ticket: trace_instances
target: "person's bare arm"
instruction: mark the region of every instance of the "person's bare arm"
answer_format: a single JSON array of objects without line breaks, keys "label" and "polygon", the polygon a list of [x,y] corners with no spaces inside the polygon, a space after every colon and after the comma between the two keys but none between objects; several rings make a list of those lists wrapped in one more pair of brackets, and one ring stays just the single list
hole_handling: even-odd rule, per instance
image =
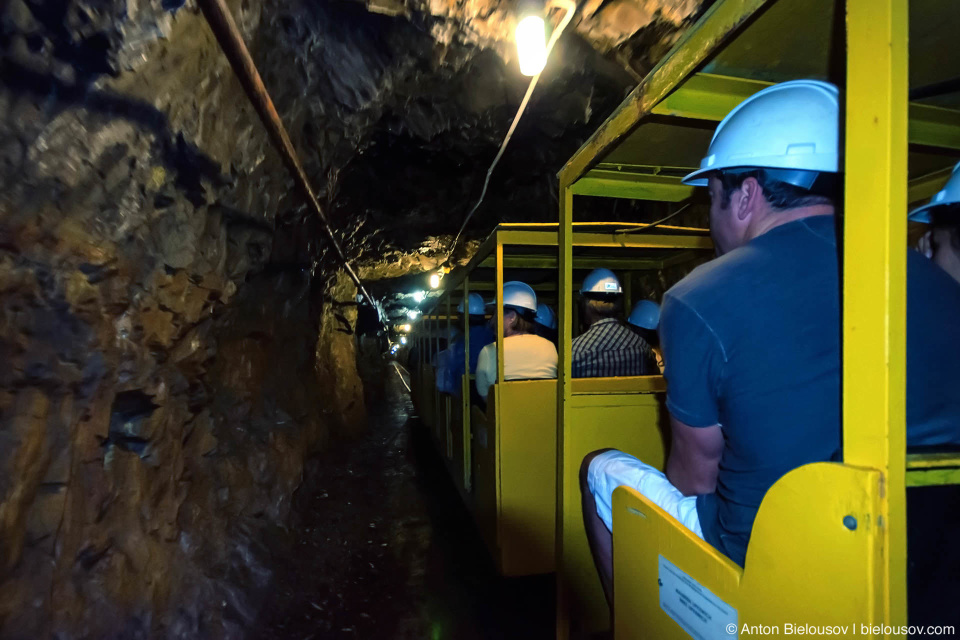
[{"label": "person's bare arm", "polygon": [[671,416],[672,438],[672,448],[667,464],[666,474],[670,482],[686,496],[712,493],[715,489],[723,445],[723,434],[719,425],[704,427],[691,427]]}]

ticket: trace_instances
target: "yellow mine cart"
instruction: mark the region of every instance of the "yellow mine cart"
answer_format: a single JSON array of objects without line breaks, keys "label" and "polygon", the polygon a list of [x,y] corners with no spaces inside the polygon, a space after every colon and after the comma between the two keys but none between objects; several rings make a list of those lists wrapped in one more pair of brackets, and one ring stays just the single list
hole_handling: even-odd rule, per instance
[{"label": "yellow mine cart", "polygon": [[[447,275],[431,309],[416,326],[416,338],[426,366],[419,378],[425,389],[413,389],[423,406],[420,410],[459,492],[473,515],[501,575],[516,576],[553,572],[555,566],[557,413],[557,380],[498,381],[491,389],[486,410],[470,405],[472,376],[463,376],[460,397],[438,393],[430,364],[442,345],[440,338],[454,327],[457,305],[472,292],[501,300],[505,275],[528,283],[536,290],[539,301],[557,307],[557,224],[502,224],[487,238],[469,264]],[[712,244],[704,229],[658,228],[658,234],[637,234],[631,241],[614,240],[618,233],[642,230],[643,225],[624,223],[584,223],[571,235],[577,280],[594,268],[602,266],[621,272],[627,297],[643,295],[644,274],[661,274],[692,260],[703,260],[712,255]],[[585,393],[628,399],[628,411],[642,413],[650,426],[645,435],[662,455],[663,447],[659,426],[660,407],[652,392],[664,389],[661,375],[636,378],[578,380],[577,387]],[[500,304],[490,308],[497,325],[498,380],[503,380],[503,310]],[[465,336],[465,355],[461,370],[466,370],[470,351],[468,322],[465,317],[459,331]],[[602,408],[597,411],[596,434],[611,434]]]},{"label": "yellow mine cart", "polygon": [[[621,487],[614,493],[615,638],[737,638],[742,630],[778,629],[783,636],[789,625],[856,627],[855,634],[870,637],[904,637],[907,620],[906,487],[960,484],[960,456],[953,454],[907,454],[905,442],[905,281],[908,203],[924,199],[940,188],[960,153],[960,93],[935,95],[930,89],[960,76],[960,3],[952,0],[718,0],[563,168],[560,177],[560,353],[558,411],[559,516],[558,521],[558,637],[605,628],[609,623],[606,605],[585,543],[576,474],[584,452],[618,442],[592,437],[599,425],[623,421],[627,398],[580,393],[571,377],[570,348],[574,258],[574,194],[678,202],[691,196],[679,178],[698,167],[717,122],[745,98],[774,82],[805,78],[830,80],[840,87],[845,99],[845,181],[843,275],[843,463],[817,463],[798,468],[778,481],[765,497],[755,522],[743,570],[631,489]],[[663,462],[640,447],[622,447],[653,465]]]}]

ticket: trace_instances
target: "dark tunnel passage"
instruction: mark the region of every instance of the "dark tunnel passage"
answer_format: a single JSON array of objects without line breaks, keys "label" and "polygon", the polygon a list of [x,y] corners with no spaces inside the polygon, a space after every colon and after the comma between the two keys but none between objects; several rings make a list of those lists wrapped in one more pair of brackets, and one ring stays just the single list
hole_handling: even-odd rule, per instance
[{"label": "dark tunnel passage", "polygon": [[[960,288],[960,13],[952,0],[3,0],[0,4],[0,640],[433,640],[747,637],[736,622],[810,616],[905,620],[960,631],[960,394]],[[873,637],[937,635],[879,631]]]},{"label": "dark tunnel passage", "polygon": [[455,490],[423,425],[419,422],[398,369],[388,364],[382,372],[385,389],[369,412],[370,430],[356,442],[334,447],[306,463],[303,482],[294,497],[289,528],[275,530],[266,544],[277,574],[263,600],[261,612],[254,625],[254,637],[281,639],[337,638],[460,639],[553,637],[554,587],[552,575],[509,579],[499,577],[471,517]]},{"label": "dark tunnel passage", "polygon": [[[418,638],[541,637],[553,628],[550,580],[499,581],[466,511],[413,418],[397,372],[383,360],[420,307],[431,274],[445,261],[466,262],[487,232],[502,220],[555,220],[556,171],[702,11],[699,0],[618,0],[593,6],[563,34],[487,193],[484,205],[466,225],[455,256],[448,253],[530,82],[517,69],[513,3],[487,0],[472,8],[455,1],[176,0],[10,0],[0,4],[0,442],[0,639],[409,637]],[[326,221],[299,189],[202,9],[216,3],[231,16]],[[595,216],[630,219],[642,206],[598,206]]]}]

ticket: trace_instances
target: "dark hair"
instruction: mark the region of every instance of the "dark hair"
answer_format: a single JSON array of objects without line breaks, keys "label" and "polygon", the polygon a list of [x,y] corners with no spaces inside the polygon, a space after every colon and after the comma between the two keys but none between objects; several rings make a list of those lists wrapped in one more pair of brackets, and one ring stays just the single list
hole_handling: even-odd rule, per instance
[{"label": "dark hair", "polygon": [[622,311],[623,303],[622,295],[584,294],[582,298],[584,305],[603,318],[616,317]]},{"label": "dark hair", "polygon": [[533,318],[534,315],[528,311],[513,307],[505,307],[505,312],[512,311],[515,313],[516,320],[515,321],[514,328],[517,333],[531,334],[535,334],[535,328]]},{"label": "dark hair", "polygon": [[950,243],[952,249],[960,251],[960,203],[957,203],[931,208],[931,224],[934,229],[947,229],[950,233]]},{"label": "dark hair", "polygon": [[837,180],[833,174],[821,174],[810,190],[773,179],[763,169],[751,169],[743,171],[720,171],[715,174],[721,182],[722,192],[721,208],[729,207],[733,191],[740,187],[747,178],[755,178],[763,191],[763,195],[774,210],[786,210],[817,205],[834,205],[836,200],[836,190]]},{"label": "dark hair", "polygon": [[640,336],[650,347],[659,347],[659,336],[657,330],[653,329],[649,329],[630,324],[628,322],[628,327],[636,334]]}]

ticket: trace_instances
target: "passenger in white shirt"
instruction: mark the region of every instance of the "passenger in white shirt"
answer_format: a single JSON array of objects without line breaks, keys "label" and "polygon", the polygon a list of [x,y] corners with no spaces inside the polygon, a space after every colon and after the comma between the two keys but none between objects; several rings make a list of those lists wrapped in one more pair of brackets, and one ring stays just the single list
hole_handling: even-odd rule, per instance
[{"label": "passenger in white shirt", "polygon": [[[537,311],[537,303],[535,291],[524,283],[515,281],[504,284],[504,376],[504,380],[544,379],[555,378],[557,374],[557,350],[552,342],[535,334],[533,320]],[[497,346],[495,342],[484,347],[479,354],[476,372],[476,387],[481,397],[486,401],[490,386],[497,380]]]}]

